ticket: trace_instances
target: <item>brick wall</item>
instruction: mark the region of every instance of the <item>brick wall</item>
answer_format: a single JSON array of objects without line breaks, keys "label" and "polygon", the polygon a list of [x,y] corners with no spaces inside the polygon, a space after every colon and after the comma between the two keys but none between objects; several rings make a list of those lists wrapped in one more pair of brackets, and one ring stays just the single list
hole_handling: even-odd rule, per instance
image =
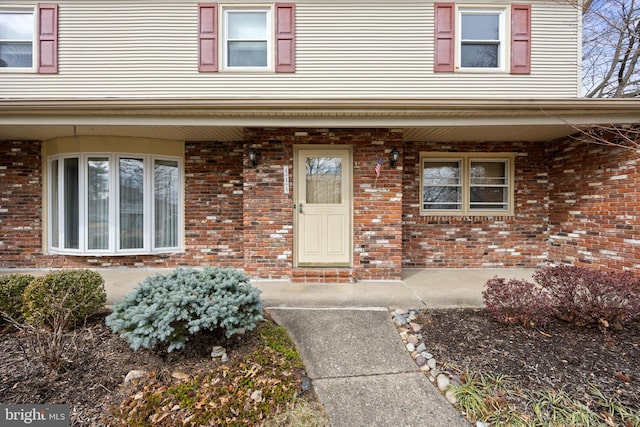
[{"label": "brick wall", "polygon": [[[403,266],[408,267],[460,268],[465,267],[534,267],[547,261],[547,241],[548,176],[545,157],[544,144],[524,143],[431,143],[415,142],[405,144],[404,203]],[[515,163],[515,215],[511,217],[452,216],[442,217],[420,216],[420,170],[419,160],[420,152],[517,152]]]},{"label": "brick wall", "polygon": [[639,153],[621,148],[584,143],[571,140],[550,146],[550,178],[551,182],[549,219],[551,243],[550,256],[554,261],[594,267],[607,270],[632,269],[640,268],[640,173],[638,169]]},{"label": "brick wall", "polygon": [[212,142],[185,143],[185,254],[171,254],[116,256],[89,256],[43,255],[41,249],[42,222],[41,175],[41,144],[29,142],[17,143],[0,142],[0,176],[2,185],[0,207],[0,268],[86,267],[90,268],[113,267],[175,267],[181,265],[206,265],[236,267],[242,267],[243,246],[242,225],[242,144],[237,142],[216,143]]},{"label": "brick wall", "polygon": [[41,213],[41,193],[42,189],[41,170],[41,143],[32,141],[14,142],[0,142],[0,266],[8,268],[30,266],[38,262],[42,254],[41,236],[42,232]]},{"label": "brick wall", "polygon": [[[402,176],[401,169],[391,170],[386,161],[391,148],[401,149],[402,132],[385,129],[290,129],[256,128],[246,131],[247,150],[249,145],[258,152],[258,166],[254,169],[248,169],[245,152],[244,210],[245,270],[253,276],[269,278],[291,277],[293,266],[293,178],[293,150],[295,144],[329,144],[353,146],[354,165],[353,176],[354,184],[353,197],[354,219],[354,277],[361,279],[399,279],[401,272],[401,240]],[[290,193],[285,195],[284,188],[283,168],[286,164],[289,168]],[[385,160],[380,177],[376,183],[375,164],[382,153]]]}]

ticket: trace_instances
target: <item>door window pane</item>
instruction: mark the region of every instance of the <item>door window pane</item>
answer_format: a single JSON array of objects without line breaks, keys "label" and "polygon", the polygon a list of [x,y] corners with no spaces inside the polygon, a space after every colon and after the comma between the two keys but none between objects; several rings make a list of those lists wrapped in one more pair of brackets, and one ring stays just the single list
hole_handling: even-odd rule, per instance
[{"label": "door window pane", "polygon": [[315,204],[337,204],[342,203],[342,157],[308,157],[306,160],[306,203]]},{"label": "door window pane", "polygon": [[462,197],[461,174],[461,166],[460,161],[429,161],[424,161],[423,170],[423,209],[430,210],[457,210],[461,209]]},{"label": "door window pane", "polygon": [[77,158],[68,158],[63,161],[64,189],[64,247],[70,249],[79,249],[79,170]]},{"label": "door window pane", "polygon": [[109,158],[88,158],[88,188],[87,192],[88,208],[88,222],[87,226],[88,240],[88,249],[109,249]]},{"label": "door window pane", "polygon": [[0,13],[0,67],[30,68],[33,64],[33,47],[34,19],[32,13],[19,13]]},{"label": "door window pane", "polygon": [[155,227],[155,247],[160,248],[174,247],[178,246],[179,202],[179,178],[178,161],[156,160],[154,164],[154,195]]},{"label": "door window pane", "polygon": [[120,233],[120,249],[138,249],[144,247],[144,164],[142,159],[122,158],[119,161],[119,191],[120,195],[119,199]]}]

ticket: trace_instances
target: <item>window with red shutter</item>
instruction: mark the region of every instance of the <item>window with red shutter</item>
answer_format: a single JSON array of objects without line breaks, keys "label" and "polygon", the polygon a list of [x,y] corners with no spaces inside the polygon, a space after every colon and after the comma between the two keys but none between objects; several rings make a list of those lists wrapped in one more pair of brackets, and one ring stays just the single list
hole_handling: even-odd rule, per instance
[{"label": "window with red shutter", "polygon": [[198,3],[198,70],[201,72],[218,72],[218,49],[217,44],[218,30],[217,3]]},{"label": "window with red shutter", "polygon": [[531,5],[519,5],[513,4],[511,10],[511,73],[518,74],[529,74],[531,71]]},{"label": "window with red shutter", "polygon": [[275,3],[276,15],[276,27],[275,31],[276,49],[275,55],[276,59],[275,68],[276,72],[288,73],[295,72],[295,4],[291,3]]},{"label": "window with red shutter", "polygon": [[434,72],[453,72],[454,68],[454,17],[455,3],[451,2],[445,3],[434,3],[435,21]]},{"label": "window with red shutter", "polygon": [[38,4],[37,35],[38,33],[38,65],[37,69],[39,73],[58,73],[58,4]]}]

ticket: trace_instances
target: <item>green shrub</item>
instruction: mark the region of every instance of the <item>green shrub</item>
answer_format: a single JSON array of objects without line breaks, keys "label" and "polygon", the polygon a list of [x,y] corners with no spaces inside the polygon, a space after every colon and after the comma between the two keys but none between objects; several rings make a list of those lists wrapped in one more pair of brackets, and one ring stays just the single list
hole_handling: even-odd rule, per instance
[{"label": "green shrub", "polygon": [[63,270],[49,273],[45,276],[36,278],[26,287],[23,297],[23,316],[27,323],[36,326],[45,326],[55,329],[62,323],[62,327],[69,327],[98,312],[104,305],[106,301],[106,294],[104,286],[104,281],[100,274],[89,270]]},{"label": "green shrub", "polygon": [[22,317],[23,294],[26,287],[34,278],[32,275],[26,274],[13,274],[0,276],[0,312],[5,314],[0,314],[0,325],[4,323],[5,319],[3,315],[7,316],[16,321],[20,321]]},{"label": "green shrub", "polygon": [[227,337],[239,332],[253,329],[258,321],[262,320],[262,303],[259,290],[250,285],[248,278],[241,272],[232,269],[208,268],[201,270],[190,268],[179,268],[167,275],[157,275],[146,279],[131,293],[115,305],[112,314],[107,317],[106,322],[111,329],[126,339],[134,350],[144,347],[151,348],[161,343],[168,343],[167,352],[184,347],[190,336],[200,331],[223,330]]}]

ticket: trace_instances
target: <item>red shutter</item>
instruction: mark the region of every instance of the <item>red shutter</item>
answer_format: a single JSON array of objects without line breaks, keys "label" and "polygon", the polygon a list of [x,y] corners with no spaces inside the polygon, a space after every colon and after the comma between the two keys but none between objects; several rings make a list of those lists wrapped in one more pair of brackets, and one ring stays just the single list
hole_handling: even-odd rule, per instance
[{"label": "red shutter", "polygon": [[275,36],[276,41],[275,54],[276,58],[275,71],[281,73],[290,73],[295,72],[295,4],[291,3],[275,3],[276,18],[275,21],[276,25]]},{"label": "red shutter", "polygon": [[198,3],[198,70],[201,72],[218,72],[218,40],[217,35],[218,27],[217,22],[218,18],[217,11],[217,3]]},{"label": "red shutter", "polygon": [[38,59],[37,73],[50,73],[54,74],[58,73],[58,4],[38,4],[37,7],[38,14],[37,19],[37,29],[38,39],[37,41],[38,51],[37,55]]},{"label": "red shutter", "polygon": [[530,74],[531,70],[531,5],[522,5],[513,4],[511,10],[511,73],[518,74]]},{"label": "red shutter", "polygon": [[451,2],[434,4],[435,20],[434,72],[453,72],[454,68],[454,23],[455,3]]}]

